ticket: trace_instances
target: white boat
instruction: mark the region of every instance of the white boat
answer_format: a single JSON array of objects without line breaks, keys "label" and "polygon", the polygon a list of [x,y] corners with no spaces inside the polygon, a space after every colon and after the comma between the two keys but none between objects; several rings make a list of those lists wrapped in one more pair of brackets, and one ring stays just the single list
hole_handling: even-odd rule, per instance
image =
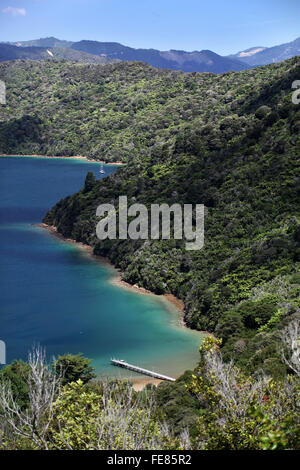
[{"label": "white boat", "polygon": [[100,167],[99,173],[104,174],[105,174],[105,171],[103,167],[103,164],[101,164],[101,169]]}]

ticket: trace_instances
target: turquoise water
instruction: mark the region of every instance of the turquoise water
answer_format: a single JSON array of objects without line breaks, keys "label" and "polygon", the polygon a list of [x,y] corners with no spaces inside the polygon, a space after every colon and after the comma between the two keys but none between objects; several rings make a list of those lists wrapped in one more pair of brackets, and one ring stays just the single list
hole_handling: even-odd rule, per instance
[{"label": "turquoise water", "polygon": [[[23,157],[0,157],[0,289],[1,293],[0,338],[6,342],[8,363],[16,358],[26,359],[29,349],[37,343],[45,347],[49,357],[69,352],[75,354],[80,352],[93,360],[93,364],[99,374],[121,375],[123,371],[110,365],[109,360],[112,356],[171,375],[176,375],[196,365],[201,337],[199,333],[180,327],[178,323],[178,314],[168,302],[157,297],[137,294],[132,291],[120,288],[109,283],[114,273],[109,266],[100,264],[76,246],[59,240],[43,229],[32,225],[41,222],[43,216],[59,199],[80,189],[83,185],[87,171],[91,170],[99,177],[99,164],[67,159],[50,159]],[[115,171],[115,167],[106,166],[106,175]]]}]

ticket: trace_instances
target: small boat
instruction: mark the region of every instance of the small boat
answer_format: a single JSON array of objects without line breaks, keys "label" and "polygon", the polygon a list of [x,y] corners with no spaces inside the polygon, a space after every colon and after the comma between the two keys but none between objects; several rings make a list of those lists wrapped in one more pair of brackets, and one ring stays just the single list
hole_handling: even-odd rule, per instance
[{"label": "small boat", "polygon": [[101,164],[101,169],[100,167],[99,173],[104,174],[105,174],[105,171],[103,167],[103,164]]}]

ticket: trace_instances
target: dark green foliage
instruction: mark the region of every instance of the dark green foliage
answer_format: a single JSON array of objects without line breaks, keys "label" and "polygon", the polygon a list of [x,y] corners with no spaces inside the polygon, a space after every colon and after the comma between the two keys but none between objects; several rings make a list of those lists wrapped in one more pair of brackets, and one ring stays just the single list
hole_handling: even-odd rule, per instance
[{"label": "dark green foliage", "polygon": [[[283,319],[299,310],[292,287],[284,300],[278,293],[281,282],[289,282],[287,276],[295,271],[295,264],[299,255],[299,230],[298,181],[299,138],[294,132],[293,123],[299,118],[299,110],[291,101],[290,83],[299,71],[297,60],[293,59],[279,65],[264,67],[255,71],[212,77],[206,75],[202,85],[213,89],[215,84],[224,88],[227,81],[232,83],[226,95],[226,106],[220,107],[203,96],[201,104],[202,119],[186,118],[185,126],[176,130],[174,145],[162,143],[153,147],[149,155],[143,154],[143,161],[133,155],[131,164],[95,185],[89,192],[85,190],[59,203],[45,218],[45,223],[54,224],[63,235],[92,244],[95,254],[107,256],[123,271],[125,280],[133,284],[138,284],[159,294],[170,292],[185,300],[186,320],[191,327],[214,332],[223,339],[225,357],[234,354],[245,367],[254,354],[256,358],[252,367],[265,364],[270,371],[276,348],[272,331],[280,326]],[[182,241],[98,241],[95,234],[95,209],[99,202],[110,202],[123,194],[147,205],[160,202],[202,203],[206,204],[205,233],[205,246],[200,252],[187,252]],[[257,299],[251,299],[253,289],[277,278],[280,283],[271,295],[267,292]],[[256,349],[258,340],[263,353],[257,361]],[[207,103],[214,108],[214,115],[208,112]],[[268,344],[267,335],[272,335],[272,346]],[[249,87],[249,76],[253,78],[253,88]],[[268,80],[268,93],[262,80]],[[190,94],[191,107],[194,100]]]},{"label": "dark green foliage", "polygon": [[233,311],[226,312],[224,316],[221,317],[216,327],[215,332],[218,337],[222,338],[222,345],[226,345],[225,344],[230,337],[233,341],[233,338],[240,337],[245,331],[245,327],[243,323],[242,319],[238,312],[235,312],[235,310],[231,310]]},{"label": "dark green foliage", "polygon": [[[290,82],[282,83],[276,80],[277,64],[257,71],[251,70],[236,74],[229,72],[219,77],[211,73],[186,73],[156,69],[141,63],[121,63],[113,65],[74,64],[53,60],[49,61],[19,61],[0,64],[0,79],[5,81],[7,89],[7,106],[0,106],[0,153],[12,154],[81,155],[110,162],[136,160],[140,161],[150,154],[160,159],[163,151],[166,158],[172,154],[173,146],[181,144],[183,151],[200,154],[204,148],[201,135],[206,133],[208,148],[221,149],[226,138],[235,138],[236,127],[241,128],[247,123],[239,111],[243,108],[256,110],[264,101],[268,105],[274,94],[265,90],[265,83],[274,82],[275,91],[290,88]],[[235,124],[232,128],[219,130],[215,127],[213,135],[208,134],[215,121],[221,121],[227,116],[233,117]],[[291,61],[281,66],[280,75],[292,75]],[[27,120],[29,116],[32,122],[39,120],[36,134],[31,133]],[[55,48],[56,53],[63,49]],[[260,93],[264,94],[261,103]]]},{"label": "dark green foliage", "polygon": [[[196,91],[176,92],[183,114],[186,106],[185,122],[174,128],[170,121],[160,142],[147,149],[147,139],[139,155],[133,153],[129,164],[101,182],[96,182],[88,193],[86,189],[58,203],[45,217],[45,223],[56,225],[61,234],[91,244],[96,254],[107,256],[123,272],[125,281],[142,286],[159,294],[171,292],[185,302],[185,319],[190,327],[214,332],[223,339],[225,358],[235,355],[242,366],[263,367],[276,374],[284,372],[284,365],[276,369],[276,332],[284,320],[298,312],[297,288],[291,281],[290,275],[296,272],[295,264],[299,256],[299,136],[294,130],[294,124],[299,118],[299,108],[291,102],[291,81],[300,73],[297,58],[283,63],[219,77],[207,75],[177,75],[184,88],[191,82],[198,84]],[[205,228],[205,246],[201,251],[187,252],[182,240],[151,241],[133,240],[98,241],[95,233],[97,205],[101,202],[117,201],[118,195],[125,195],[147,205],[154,203],[204,203],[206,207]],[[273,290],[268,287],[272,280],[278,281]],[[261,287],[262,294],[255,298],[254,291]],[[146,133],[137,130],[136,134],[140,140]],[[219,101],[211,100],[212,91]],[[194,107],[198,102],[198,117]],[[165,103],[161,112],[169,107]],[[282,297],[282,284],[286,286]]]},{"label": "dark green foliage", "polygon": [[[56,226],[63,235],[90,244],[96,254],[109,257],[123,272],[125,280],[159,293],[173,293],[185,301],[185,320],[191,327],[210,331],[221,338],[224,360],[233,359],[248,374],[254,374],[261,369],[278,379],[286,374],[287,368],[280,360],[278,349],[280,332],[291,319],[300,318],[300,277],[297,273],[300,251],[299,180],[299,108],[291,103],[291,84],[300,74],[298,59],[236,74],[230,73],[219,76],[157,71],[141,64],[122,64],[103,68],[62,64],[3,64],[0,69],[8,84],[9,105],[1,110],[0,141],[2,152],[73,154],[82,153],[110,161],[123,159],[128,166],[99,182],[90,172],[81,191],[60,201],[45,217],[44,222]],[[95,235],[97,205],[101,202],[117,202],[118,195],[125,195],[132,201],[144,203],[205,203],[205,247],[200,252],[186,252],[184,242],[178,240],[152,241],[99,241]],[[197,421],[199,416],[206,425],[201,431],[211,435],[211,448],[230,448],[231,442],[225,445],[215,424],[216,397],[197,400],[198,387],[185,388],[192,380],[188,372],[174,383],[163,383],[154,391],[158,408],[155,413],[167,421],[177,436],[186,427],[196,442],[199,431]],[[260,402],[250,417],[249,439],[264,439],[264,448],[271,448],[279,431],[288,438],[287,448],[296,448],[299,442],[299,424],[297,416],[288,415],[273,422],[267,416],[260,416]],[[56,370],[64,372],[64,384],[81,379],[85,383],[95,377],[89,359],[68,354],[56,360]],[[1,371],[0,379],[12,381],[14,392],[23,408],[27,408],[26,365],[16,362]],[[239,418],[231,429],[241,449],[240,441],[246,437]],[[101,385],[88,384],[86,391],[101,389]],[[241,373],[241,385],[249,380]]]},{"label": "dark green foliage", "polygon": [[256,329],[263,325],[267,323],[267,322],[276,311],[278,299],[271,296],[267,296],[262,299],[255,301],[247,301],[242,303],[240,307],[236,309],[236,312],[241,315],[244,326],[249,329]]},{"label": "dark green foliage", "polygon": [[94,368],[90,366],[91,360],[82,356],[82,354],[72,355],[74,354],[66,354],[62,356],[58,356],[58,359],[54,361],[54,367],[57,373],[62,375],[62,384],[65,385],[69,383],[74,382],[81,380],[84,384],[88,382],[97,376],[94,373]]},{"label": "dark green foliage", "polygon": [[15,360],[10,364],[5,366],[0,372],[0,382],[9,383],[11,384],[11,386],[14,398],[18,404],[21,409],[24,410],[27,408],[29,402],[27,381],[30,368],[28,363],[26,363],[21,360]]},{"label": "dark green foliage", "polygon": [[[128,162],[128,166],[99,182],[88,176],[84,189],[62,200],[46,215],[44,222],[55,226],[63,235],[91,245],[96,254],[108,257],[122,271],[125,280],[159,293],[173,293],[185,302],[185,320],[190,327],[213,332],[223,339],[225,358],[234,354],[242,366],[265,367],[270,371],[276,360],[276,333],[285,320],[299,311],[299,289],[291,279],[297,268],[300,253],[299,182],[299,136],[300,108],[291,102],[291,83],[300,76],[299,59],[295,58],[284,62],[238,73],[229,72],[219,76],[211,74],[189,74],[159,70],[137,63],[125,63],[103,67],[65,64],[55,62],[38,64],[18,63],[0,65],[0,78],[4,78],[8,85],[9,107],[1,108],[0,143],[3,153],[22,152],[52,154],[83,154],[109,161],[123,160]],[[118,195],[127,195],[129,201],[140,202],[148,206],[152,203],[205,203],[205,246],[201,251],[187,252],[183,240],[117,240],[100,242],[96,236],[96,208],[99,203],[118,203]]]},{"label": "dark green foliage", "polygon": [[264,106],[259,107],[255,113],[255,117],[259,118],[257,119],[262,119],[266,117],[270,114],[271,110],[272,109],[268,106],[264,105]]},{"label": "dark green foliage", "polygon": [[88,192],[92,190],[95,185],[96,181],[96,178],[93,172],[91,171],[90,170],[87,174],[85,181],[84,190],[84,192]]},{"label": "dark green foliage", "polygon": [[194,395],[188,390],[187,385],[191,383],[192,371],[186,371],[182,376],[177,379],[175,383],[169,382],[162,382],[155,390],[155,396],[157,405],[162,414],[162,418],[169,424],[175,435],[179,435],[183,429],[188,429],[191,437],[195,437],[197,433],[197,421],[202,412],[199,401],[195,395]]}]

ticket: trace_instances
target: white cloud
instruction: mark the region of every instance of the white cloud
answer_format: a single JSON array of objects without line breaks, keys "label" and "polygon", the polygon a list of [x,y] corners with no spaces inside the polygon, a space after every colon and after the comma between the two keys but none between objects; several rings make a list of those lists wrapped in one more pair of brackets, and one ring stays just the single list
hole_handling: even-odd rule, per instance
[{"label": "white cloud", "polygon": [[13,16],[25,16],[26,14],[26,10],[23,8],[16,8],[9,6],[5,8],[1,11],[5,14],[11,14]]}]

